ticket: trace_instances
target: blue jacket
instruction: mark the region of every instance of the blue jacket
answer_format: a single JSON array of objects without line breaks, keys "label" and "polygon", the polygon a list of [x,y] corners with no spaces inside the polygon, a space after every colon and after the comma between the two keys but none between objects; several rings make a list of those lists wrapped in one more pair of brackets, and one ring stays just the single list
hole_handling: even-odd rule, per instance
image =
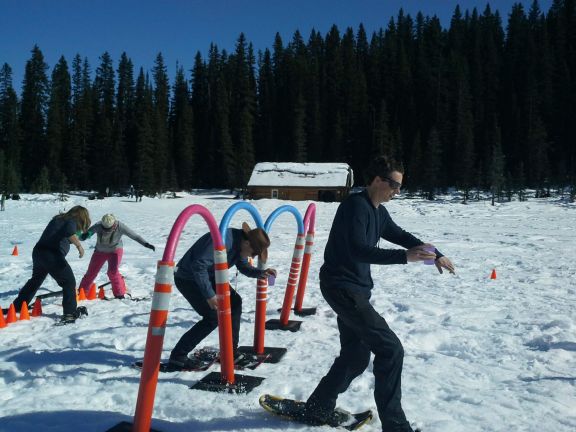
[{"label": "blue jacket", "polygon": [[[341,286],[369,292],[374,286],[369,265],[374,264],[386,265],[393,264],[407,264],[406,250],[396,249],[382,249],[377,246],[380,238],[408,249],[423,244],[423,242],[394,223],[385,207],[380,205],[375,209],[366,190],[360,193],[352,194],[341,203],[337,211],[333,222],[324,254],[324,263],[320,271],[320,280],[329,288],[333,286]],[[443,256],[436,250],[437,257]]]},{"label": "blue jacket", "polygon": [[[178,263],[175,277],[192,281],[205,298],[208,299],[215,295],[214,249],[213,242],[209,232],[195,242]],[[243,274],[252,278],[259,278],[264,276],[265,270],[261,270],[251,266],[246,259],[240,258],[241,242],[243,238],[241,229],[237,229],[229,228],[226,237],[226,247],[228,267],[231,268],[234,266]]]}]

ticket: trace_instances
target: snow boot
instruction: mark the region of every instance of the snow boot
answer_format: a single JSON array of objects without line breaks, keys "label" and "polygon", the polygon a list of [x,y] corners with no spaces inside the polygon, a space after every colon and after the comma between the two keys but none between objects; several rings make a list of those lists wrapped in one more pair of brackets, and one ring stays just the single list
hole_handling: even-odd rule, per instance
[{"label": "snow boot", "polygon": [[72,324],[75,323],[76,319],[81,318],[88,315],[87,308],[83,306],[79,306],[81,307],[77,307],[76,311],[72,314],[64,314],[61,318],[59,322],[60,325]]}]

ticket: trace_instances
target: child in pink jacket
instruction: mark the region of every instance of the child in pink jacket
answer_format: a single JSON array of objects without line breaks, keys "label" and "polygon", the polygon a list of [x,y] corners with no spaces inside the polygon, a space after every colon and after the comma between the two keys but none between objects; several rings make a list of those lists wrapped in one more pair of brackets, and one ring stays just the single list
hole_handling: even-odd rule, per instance
[{"label": "child in pink jacket", "polygon": [[117,220],[113,214],[107,214],[102,217],[101,221],[90,227],[86,233],[82,235],[82,241],[90,237],[94,234],[98,235],[95,250],[90,261],[88,269],[79,286],[86,290],[90,287],[105,262],[108,262],[108,269],[107,274],[111,282],[114,297],[119,299],[124,298],[126,291],[126,287],[123,279],[119,271],[119,266],[121,262],[123,253],[123,244],[121,239],[124,234],[145,247],[155,251],[155,247],[142,238],[123,223]]}]

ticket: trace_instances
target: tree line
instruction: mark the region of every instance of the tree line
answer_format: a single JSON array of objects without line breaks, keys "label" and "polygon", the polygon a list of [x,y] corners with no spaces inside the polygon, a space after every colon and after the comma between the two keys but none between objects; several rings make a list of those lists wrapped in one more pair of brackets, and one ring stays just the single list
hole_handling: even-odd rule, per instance
[{"label": "tree line", "polygon": [[136,70],[127,52],[122,54],[116,67],[108,52],[101,55],[96,69],[78,53],[70,64],[62,56],[50,72],[39,46],[34,46],[26,65],[20,95],[14,89],[11,66],[4,63],[0,70],[0,183],[6,191],[48,192],[71,189],[116,190],[132,184],[148,193],[180,189],[245,186],[256,161],[349,162],[356,174],[356,183],[362,186],[362,170],[374,155],[388,152],[406,165],[405,187],[433,199],[440,190],[455,186],[468,198],[474,190],[489,190],[496,196],[530,187],[543,194],[553,187],[575,187],[576,177],[576,0],[555,0],[548,11],[542,11],[536,0],[528,10],[516,3],[508,14],[505,29],[499,12],[487,7],[481,12],[455,8],[448,29],[443,29],[437,16],[411,16],[401,11],[384,26],[369,36],[362,25],[341,32],[335,25],[324,36],[313,29],[306,41],[298,30],[287,43],[276,33],[272,47],[255,53],[252,45],[241,33],[232,53],[211,45],[206,59],[198,51],[188,72],[179,64],[172,84],[161,52],[150,71]]}]

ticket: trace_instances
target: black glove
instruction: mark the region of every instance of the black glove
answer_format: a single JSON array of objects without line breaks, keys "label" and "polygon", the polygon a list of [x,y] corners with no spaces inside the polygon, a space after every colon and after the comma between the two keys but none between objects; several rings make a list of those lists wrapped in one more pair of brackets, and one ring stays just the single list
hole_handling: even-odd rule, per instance
[{"label": "black glove", "polygon": [[90,236],[89,232],[85,232],[83,233],[79,236],[80,240],[84,241],[90,237]]},{"label": "black glove", "polygon": [[146,243],[144,246],[147,248],[151,249],[151,250],[155,251],[155,247],[149,243]]}]

